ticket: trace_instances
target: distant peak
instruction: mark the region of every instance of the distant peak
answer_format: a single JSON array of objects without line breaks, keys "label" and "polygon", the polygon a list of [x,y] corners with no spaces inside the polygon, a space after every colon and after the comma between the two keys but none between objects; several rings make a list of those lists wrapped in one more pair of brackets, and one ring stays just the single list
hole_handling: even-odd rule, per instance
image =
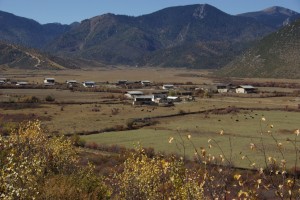
[{"label": "distant peak", "polygon": [[277,6],[272,6],[274,7],[270,7],[263,10],[264,12],[272,14],[277,13],[278,13],[289,15],[293,15],[298,13],[294,11],[289,9]]},{"label": "distant peak", "polygon": [[197,7],[197,9],[210,10],[216,10],[218,9],[213,6],[208,4],[198,4]]},{"label": "distant peak", "polygon": [[207,4],[200,4],[195,10],[193,14],[194,17],[197,18],[202,19],[206,17],[207,13],[207,8],[206,10]]},{"label": "distant peak", "polygon": [[94,21],[98,21],[104,19],[110,19],[116,16],[115,15],[115,14],[110,13],[107,13],[100,15],[90,18],[89,20]]},{"label": "distant peak", "polygon": [[195,9],[193,15],[195,18],[202,19],[206,17],[207,17],[208,14],[212,12],[223,12],[218,9],[208,4],[198,4],[198,5]]}]

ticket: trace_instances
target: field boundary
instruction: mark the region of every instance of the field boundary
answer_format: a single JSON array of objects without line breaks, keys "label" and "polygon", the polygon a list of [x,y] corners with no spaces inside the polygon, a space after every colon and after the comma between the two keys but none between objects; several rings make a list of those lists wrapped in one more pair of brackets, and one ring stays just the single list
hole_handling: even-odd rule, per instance
[{"label": "field boundary", "polygon": [[166,115],[141,118],[136,118],[130,119],[134,122],[143,122],[143,123],[135,127],[126,127],[122,125],[115,125],[115,127],[106,128],[101,130],[95,130],[91,131],[74,133],[68,133],[63,135],[68,137],[74,135],[91,135],[104,133],[111,132],[118,132],[122,131],[137,130],[147,126],[149,126],[153,124],[155,119],[161,119],[175,117],[187,115],[202,114],[219,114],[221,115],[228,114],[240,111],[240,110],[245,111],[275,111],[296,112],[300,112],[300,109],[296,109],[276,108],[261,108],[255,107],[251,108],[239,107],[227,107],[223,108],[218,108],[205,110],[190,112],[182,112],[175,114]]}]

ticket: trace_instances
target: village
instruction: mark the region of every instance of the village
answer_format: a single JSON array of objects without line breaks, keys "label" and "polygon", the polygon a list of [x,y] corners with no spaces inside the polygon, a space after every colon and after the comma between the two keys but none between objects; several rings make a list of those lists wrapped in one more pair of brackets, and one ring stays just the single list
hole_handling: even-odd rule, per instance
[{"label": "village", "polygon": [[124,98],[132,101],[132,105],[141,105],[164,106],[172,106],[176,103],[183,102],[195,101],[195,97],[201,95],[207,95],[208,97],[213,94],[223,94],[227,93],[234,94],[253,94],[258,93],[258,88],[251,85],[238,85],[217,83],[210,85],[199,85],[191,83],[181,84],[183,83],[158,83],[147,80],[134,81],[120,80],[111,83],[107,81],[105,82],[87,81],[79,82],[74,79],[65,81],[64,83],[58,82],[53,78],[48,77],[43,79],[41,83],[33,83],[25,81],[16,81],[6,78],[0,78],[0,87],[5,88],[23,88],[29,89],[31,88],[36,89],[41,88],[50,89],[59,89],[78,90],[83,91],[92,89],[96,90],[104,86],[108,88],[114,89],[120,93],[124,93]]}]

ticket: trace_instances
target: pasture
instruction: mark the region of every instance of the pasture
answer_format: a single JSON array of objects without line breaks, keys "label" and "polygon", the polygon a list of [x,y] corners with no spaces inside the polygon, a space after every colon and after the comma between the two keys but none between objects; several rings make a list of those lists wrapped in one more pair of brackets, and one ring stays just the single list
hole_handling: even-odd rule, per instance
[{"label": "pasture", "polygon": [[[91,90],[75,91],[64,89],[44,89],[4,88],[0,89],[0,119],[1,124],[18,122],[25,120],[40,119],[43,125],[50,134],[78,134],[89,143],[96,143],[100,145],[118,145],[132,148],[139,143],[145,147],[153,147],[156,152],[177,153],[193,159],[195,148],[199,151],[204,147],[208,153],[217,156],[223,154],[237,166],[248,167],[256,157],[256,165],[263,165],[264,160],[260,151],[250,151],[249,143],[257,144],[257,149],[264,147],[269,157],[273,155],[279,160],[293,161],[295,157],[293,147],[287,139],[295,140],[294,131],[300,128],[299,96],[294,94],[295,88],[269,87],[263,87],[258,90],[271,94],[275,91],[287,93],[289,95],[268,97],[260,94],[253,95],[249,94],[233,95],[213,94],[212,98],[195,97],[195,101],[175,103],[172,107],[146,106],[132,106],[132,100],[125,100],[123,91],[117,93],[106,91],[96,92]],[[210,86],[223,80],[209,77],[209,71],[177,69],[111,67],[104,69],[99,69],[48,71],[25,71],[11,70],[0,74],[13,80],[20,80],[32,83],[42,83],[44,77],[54,77],[56,81],[62,84],[67,80],[75,79],[79,82],[90,80],[95,81],[100,87],[113,87],[106,82],[114,83],[120,80],[148,80],[158,83],[178,83],[187,86],[186,82],[197,87]],[[127,127],[129,119],[149,119],[155,123],[132,130]],[[278,82],[296,83],[295,80],[251,79],[232,79],[232,81],[267,82],[273,81]],[[35,104],[27,103],[21,104],[32,97],[39,98],[39,103]],[[282,158],[276,143],[280,143],[286,157]],[[54,98],[54,102],[45,101],[48,95]],[[240,160],[244,155],[249,155],[248,160]],[[271,131],[276,140],[266,131]],[[174,138],[173,143],[168,142],[170,138]],[[262,116],[268,120],[261,122]],[[191,135],[191,139],[187,140],[187,135]],[[126,92],[126,87],[121,90]],[[218,111],[221,107],[224,111]],[[219,134],[222,129],[223,135]],[[213,148],[208,148],[210,144]]]},{"label": "pasture", "polygon": [[[236,166],[249,168],[254,161],[256,166],[264,166],[263,154],[260,150],[263,142],[267,157],[275,157],[278,161],[285,159],[290,165],[294,165],[295,155],[294,147],[289,140],[295,140],[296,135],[294,133],[299,127],[300,112],[270,111],[254,111],[240,111],[239,113],[219,114],[194,114],[160,119],[158,124],[137,130],[104,133],[84,136],[82,137],[88,142],[95,142],[101,145],[106,145],[115,144],[131,148],[138,144],[145,147],[153,147],[157,152],[174,153],[186,156],[193,159],[195,151],[201,152],[202,147],[206,149],[207,153],[217,157],[224,152],[225,156],[232,161]],[[285,157],[282,157],[278,148],[279,142],[282,146],[281,149]],[[252,143],[256,145],[256,149],[251,152],[250,145]],[[246,159],[242,160],[241,158],[247,155],[252,162]],[[170,138],[175,138],[170,144],[169,142]],[[262,117],[266,118],[266,121],[261,121]],[[190,135],[191,139],[186,138]],[[276,140],[271,137],[273,135]],[[210,144],[213,147],[209,148]]]}]

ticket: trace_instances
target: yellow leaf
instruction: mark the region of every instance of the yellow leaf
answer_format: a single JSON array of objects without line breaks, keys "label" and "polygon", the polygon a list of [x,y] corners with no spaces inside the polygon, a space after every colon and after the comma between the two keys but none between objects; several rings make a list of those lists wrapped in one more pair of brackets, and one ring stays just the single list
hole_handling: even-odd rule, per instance
[{"label": "yellow leaf", "polygon": [[239,180],[241,176],[240,174],[235,174],[234,177],[235,180]]}]

